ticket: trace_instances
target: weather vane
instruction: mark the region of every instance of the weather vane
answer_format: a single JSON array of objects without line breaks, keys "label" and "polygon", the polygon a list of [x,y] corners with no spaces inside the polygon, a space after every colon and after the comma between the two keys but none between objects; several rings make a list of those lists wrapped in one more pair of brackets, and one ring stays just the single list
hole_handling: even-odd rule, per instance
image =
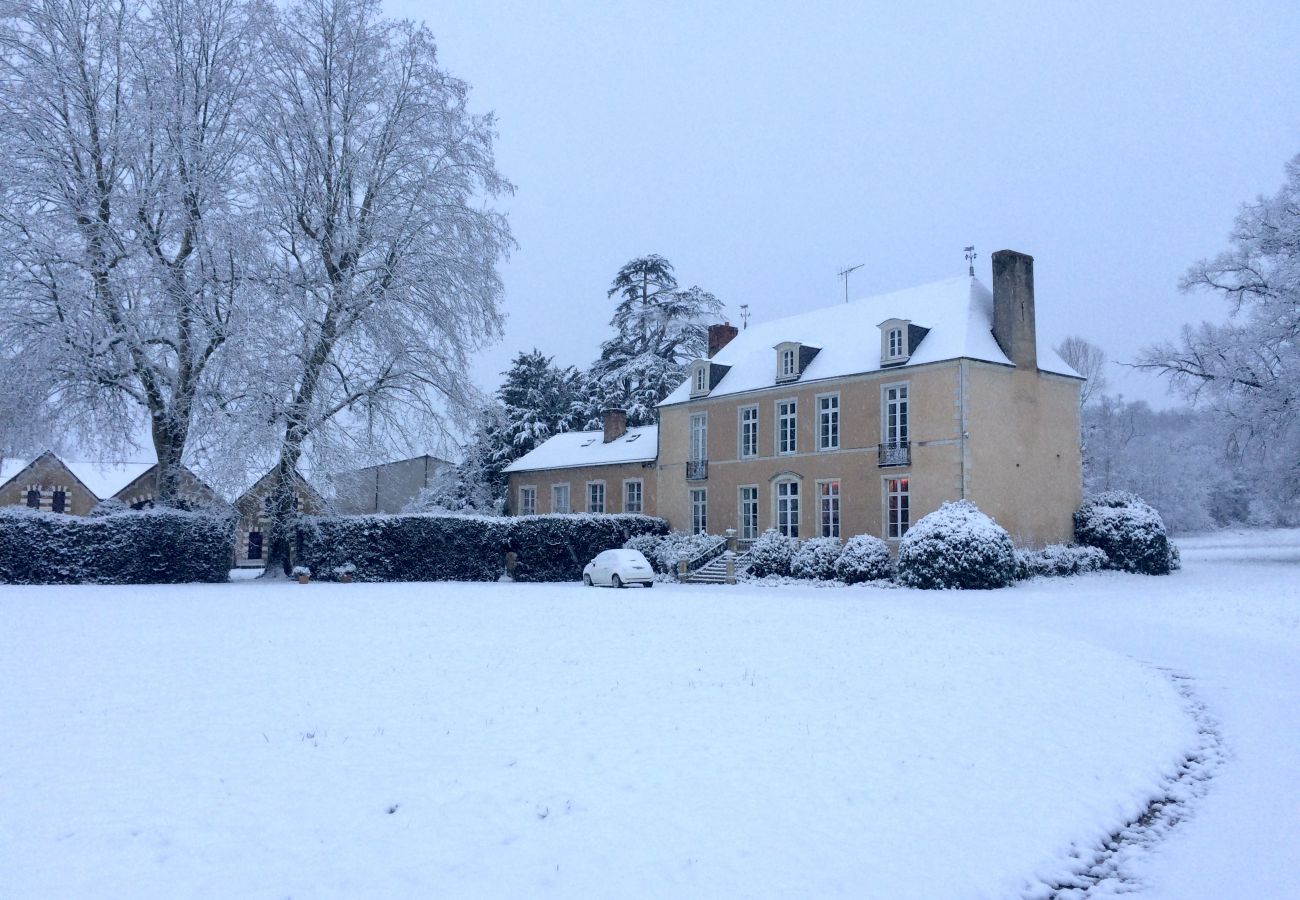
[{"label": "weather vane", "polygon": [[863,267],[864,264],[860,264],[853,266],[847,267],[836,274],[844,279],[845,287],[845,302],[848,303],[849,299],[848,287],[850,274],[858,269]]},{"label": "weather vane", "polygon": [[967,260],[969,268],[969,276],[974,278],[975,274],[973,264],[976,257],[977,256],[974,245],[964,247],[965,255],[965,259]]},{"label": "weather vane", "polygon": [[740,304],[739,308],[741,312],[742,324],[742,329],[747,329],[748,320],[750,315],[749,310],[749,304]]}]

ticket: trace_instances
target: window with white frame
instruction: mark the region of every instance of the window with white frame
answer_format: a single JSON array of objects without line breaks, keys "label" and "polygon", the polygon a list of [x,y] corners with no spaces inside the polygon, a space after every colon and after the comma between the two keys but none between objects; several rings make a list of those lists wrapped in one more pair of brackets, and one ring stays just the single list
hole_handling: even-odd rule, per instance
[{"label": "window with white frame", "polygon": [[908,384],[884,386],[883,390],[883,399],[882,423],[883,429],[882,440],[887,446],[896,447],[909,442]]},{"label": "window with white frame", "polygon": [[777,454],[794,454],[797,450],[797,400],[776,401],[777,420]]},{"label": "window with white frame", "polygon": [[840,482],[837,478],[817,482],[819,517],[819,532],[821,537],[840,538]]},{"label": "window with white frame", "polygon": [[897,539],[903,537],[910,526],[910,478],[885,479],[887,501],[885,529],[886,536],[891,539]]},{"label": "window with white frame", "polygon": [[593,513],[601,513],[605,512],[605,482],[601,481],[587,482],[587,511]]},{"label": "window with white frame", "polygon": [[739,487],[739,540],[751,541],[757,538],[759,531],[759,488],[755,485]]},{"label": "window with white frame", "polygon": [[779,370],[782,378],[793,378],[798,374],[797,369],[797,357],[795,349],[786,349],[781,351]]},{"label": "window with white frame", "polygon": [[570,512],[570,487],[568,483],[553,485],[551,491],[551,509],[552,513],[566,513]]},{"label": "window with white frame", "polygon": [[890,358],[896,358],[904,355],[904,347],[903,332],[901,328],[894,328],[889,330],[887,337],[888,345],[888,354]]},{"label": "window with white frame", "polygon": [[535,515],[537,512],[537,490],[536,486],[521,486],[519,490],[519,515]]},{"label": "window with white frame", "polygon": [[693,462],[699,462],[707,459],[707,413],[695,413],[690,416],[690,436],[689,459]]},{"label": "window with white frame", "polygon": [[817,398],[818,414],[818,450],[822,451],[839,449],[840,443],[840,400],[839,393],[822,395]]},{"label": "window with white frame", "polygon": [[692,531],[693,534],[707,534],[707,489],[691,489],[690,494]]},{"label": "window with white frame", "polygon": [[758,456],[759,429],[758,424],[759,410],[758,406],[746,406],[739,409],[739,458],[752,458]]},{"label": "window with white frame", "polygon": [[775,495],[776,511],[776,527],[781,534],[791,537],[799,537],[800,502],[799,482],[792,480],[777,482]]},{"label": "window with white frame", "polygon": [[693,392],[697,394],[707,393],[708,387],[708,367],[705,365],[700,365],[696,367],[694,375],[694,388]]},{"label": "window with white frame", "polygon": [[643,480],[628,480],[624,482],[624,497],[623,512],[639,514],[643,512]]}]

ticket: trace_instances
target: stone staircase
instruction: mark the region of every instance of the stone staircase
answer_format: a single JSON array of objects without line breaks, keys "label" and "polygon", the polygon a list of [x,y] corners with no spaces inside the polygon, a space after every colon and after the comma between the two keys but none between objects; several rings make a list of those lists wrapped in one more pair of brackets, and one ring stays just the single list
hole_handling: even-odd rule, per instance
[{"label": "stone staircase", "polygon": [[690,572],[680,579],[683,583],[694,584],[723,584],[728,583],[727,572],[727,563],[730,558],[735,561],[734,574],[738,576],[748,570],[750,563],[748,551],[740,554],[734,554],[728,551],[711,560],[695,570]]}]

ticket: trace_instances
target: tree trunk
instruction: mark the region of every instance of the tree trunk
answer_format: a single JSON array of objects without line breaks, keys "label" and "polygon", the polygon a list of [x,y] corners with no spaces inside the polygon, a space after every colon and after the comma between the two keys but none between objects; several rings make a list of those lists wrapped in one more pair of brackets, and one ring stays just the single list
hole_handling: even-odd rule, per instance
[{"label": "tree trunk", "polygon": [[161,505],[177,506],[180,499],[182,458],[188,435],[188,423],[178,424],[172,416],[164,419],[155,418],[152,423],[152,435],[158,466],[157,473],[155,502]]}]

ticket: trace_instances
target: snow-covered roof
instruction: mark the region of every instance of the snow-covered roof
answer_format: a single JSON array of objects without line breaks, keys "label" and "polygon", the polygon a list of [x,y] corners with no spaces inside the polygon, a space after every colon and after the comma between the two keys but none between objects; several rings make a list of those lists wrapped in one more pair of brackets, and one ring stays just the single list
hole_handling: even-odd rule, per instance
[{"label": "snow-covered roof", "polygon": [[[103,462],[71,460],[58,458],[86,488],[99,499],[108,499],[157,464],[152,462]],[[0,485],[5,484],[35,460],[5,459],[0,465]]]},{"label": "snow-covered roof", "polygon": [[[1012,365],[992,335],[993,303],[992,293],[977,278],[959,277],[818,309],[784,318],[750,325],[713,357],[711,363],[731,367],[708,394],[716,398],[774,386],[775,363],[774,348],[784,342],[796,342],[821,349],[802,372],[799,383],[871,372],[881,369],[879,325],[889,319],[903,319],[929,330],[909,358],[907,366],[963,358]],[[1040,344],[1037,349],[1039,370],[1080,378],[1051,348]],[[689,379],[668,395],[660,405],[670,405],[690,400]]]},{"label": "snow-covered roof", "polygon": [[603,442],[603,431],[568,432],[555,435],[505,468],[505,472],[514,472],[653,461],[657,457],[658,426],[630,428],[620,437],[607,443]]}]

